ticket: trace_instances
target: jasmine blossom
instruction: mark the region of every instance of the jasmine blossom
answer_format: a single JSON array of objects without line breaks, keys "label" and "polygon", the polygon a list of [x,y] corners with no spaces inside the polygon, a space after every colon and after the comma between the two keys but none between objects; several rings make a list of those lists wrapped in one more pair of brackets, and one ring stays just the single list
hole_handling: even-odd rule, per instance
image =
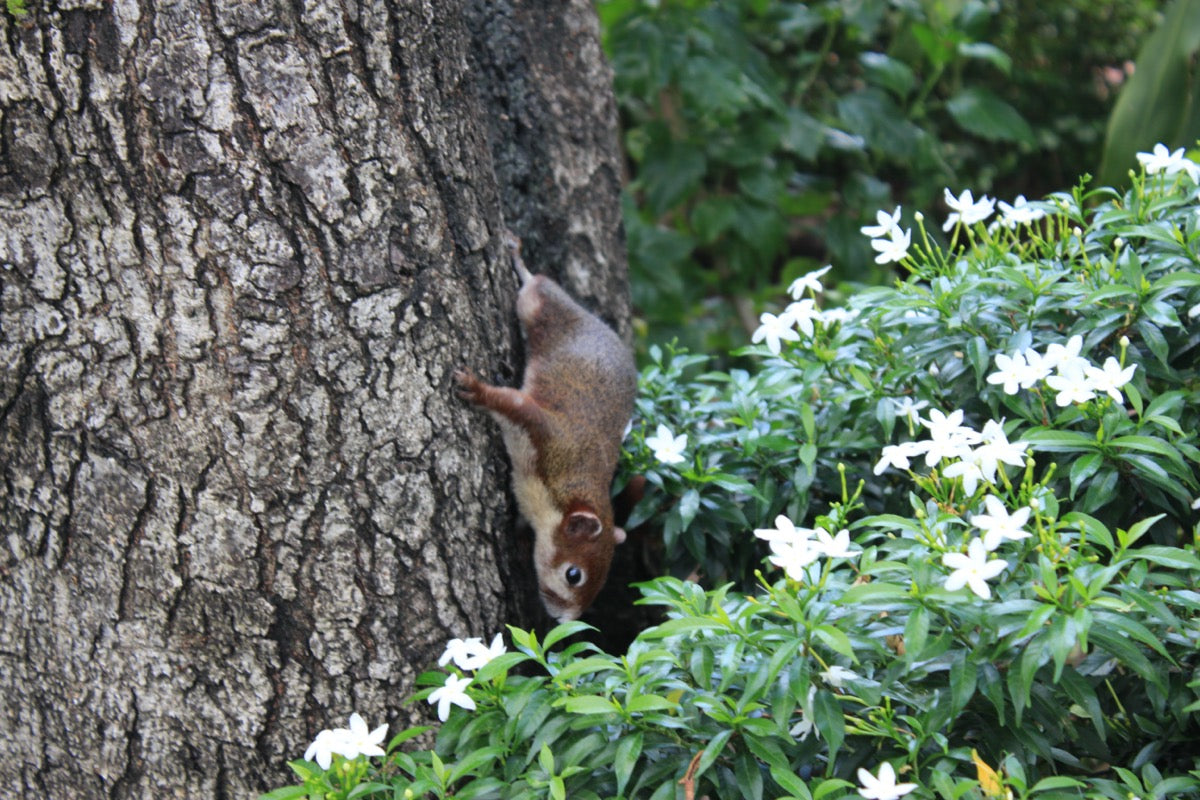
[{"label": "jasmine blossom", "polygon": [[793,319],[786,314],[777,316],[768,312],[763,312],[760,317],[760,327],[753,333],[751,341],[756,344],[765,340],[767,346],[772,354],[779,355],[781,348],[781,341],[798,341],[800,337],[793,327]]},{"label": "jasmine blossom", "polygon": [[867,800],[895,800],[917,789],[917,783],[897,783],[895,771],[890,762],[883,762],[879,768],[878,776],[872,774],[865,769],[859,767],[857,774],[860,785],[859,792],[861,796]]},{"label": "jasmine blossom", "polygon": [[988,561],[988,552],[980,538],[974,538],[969,542],[967,554],[956,552],[943,554],[942,563],[953,570],[946,580],[944,586],[947,591],[955,591],[966,586],[979,597],[986,600],[992,596],[987,581],[997,576],[1008,566],[1006,561],[997,559]]},{"label": "jasmine blossom", "polygon": [[687,445],[687,434],[676,436],[661,422],[657,427],[655,435],[646,438],[645,443],[652,451],[655,457],[660,463],[669,464],[675,464],[685,462],[683,452]]}]

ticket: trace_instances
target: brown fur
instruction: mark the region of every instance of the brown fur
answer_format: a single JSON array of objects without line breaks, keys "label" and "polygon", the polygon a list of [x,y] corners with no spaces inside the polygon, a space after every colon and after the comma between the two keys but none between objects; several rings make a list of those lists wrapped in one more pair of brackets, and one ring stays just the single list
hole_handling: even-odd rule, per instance
[{"label": "brown fur", "polygon": [[[614,526],[610,489],[624,431],[633,411],[637,374],[629,349],[606,324],[576,303],[555,281],[529,273],[520,258],[518,241],[509,241],[514,266],[523,281],[516,307],[526,339],[527,361],[521,389],[487,385],[464,369],[455,374],[463,397],[492,412],[501,425],[513,467],[514,490],[522,513],[535,530],[535,559],[542,598],[551,614],[561,621],[576,618],[589,606],[605,581],[615,545],[624,539],[624,531]],[[573,566],[584,576],[577,586],[570,586],[566,577]]]}]

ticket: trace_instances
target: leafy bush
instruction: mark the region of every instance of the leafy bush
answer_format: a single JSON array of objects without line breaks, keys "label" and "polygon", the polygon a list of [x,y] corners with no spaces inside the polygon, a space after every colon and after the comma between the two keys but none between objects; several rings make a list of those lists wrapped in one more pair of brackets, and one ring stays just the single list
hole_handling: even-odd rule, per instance
[{"label": "leafy bush", "polygon": [[[898,437],[917,438],[920,409],[962,410],[979,431],[988,419],[1004,420],[1007,433],[1017,429],[1044,470],[1054,493],[1112,527],[1127,527],[1141,519],[1164,514],[1151,533],[1159,544],[1178,544],[1180,532],[1193,520],[1200,455],[1200,338],[1190,321],[1200,308],[1200,230],[1194,181],[1186,172],[1170,175],[1143,176],[1123,196],[1106,189],[1054,194],[1046,202],[1011,205],[1000,219],[1030,219],[1023,224],[961,225],[952,230],[963,249],[943,251],[918,228],[917,242],[901,263],[911,276],[892,287],[870,287],[852,296],[845,308],[821,309],[801,294],[781,315],[764,314],[760,334],[789,316],[783,328],[798,340],[774,352],[765,343],[740,352],[767,359],[758,373],[713,371],[686,378],[708,362],[702,357],[655,349],[641,379],[640,417],[691,437],[685,464],[662,464],[637,443],[652,427],[635,429],[626,469],[647,477],[650,488],[631,525],[671,503],[663,522],[669,561],[679,577],[699,568],[716,580],[735,579],[745,589],[759,555],[744,531],[765,525],[781,512],[796,520],[826,510],[848,481],[867,481],[863,502],[872,513],[907,513],[910,479],[893,471],[874,475],[880,453]],[[1109,359],[1133,369],[1131,383],[1115,399],[1102,391],[1089,402],[1056,404],[1060,394],[1040,379],[1021,387],[991,382],[1013,356],[1032,360],[1072,342],[1096,370]],[[965,507],[987,490],[980,482],[968,494],[938,499]],[[809,333],[796,329],[802,317]]]},{"label": "leafy bush", "polygon": [[1040,194],[1095,166],[1113,88],[1095,77],[1103,66],[1118,67],[1133,54],[1157,7],[1147,0],[1102,4],[1071,0],[1046,3],[888,3],[881,0],[823,0],[806,4],[767,0],[609,0],[599,5],[633,178],[625,211],[635,303],[645,316],[652,342],[681,341],[710,352],[743,342],[753,303],[808,269],[832,259],[844,278],[874,282],[889,278],[888,270],[873,268],[858,228],[877,209],[895,203],[930,208],[946,185],[969,185],[985,190],[1006,182]]},{"label": "leafy bush", "polygon": [[1005,208],[989,229],[994,200],[957,197],[948,251],[899,227],[900,214],[881,212],[869,232],[911,275],[895,286],[856,293],[844,310],[818,308],[820,275],[802,277],[786,310],[762,314],[757,343],[742,355],[759,359],[759,370],[699,373],[703,359],[661,350],[647,368],[627,468],[643,471],[654,489],[639,512],[670,532],[684,571],[698,562],[739,582],[710,589],[668,576],[643,585],[644,602],[666,607],[667,621],[642,633],[620,657],[566,638],[587,628],[571,622],[544,636],[510,628],[512,648],[455,640],[416,696],[438,706],[443,723],[433,750],[401,748],[426,728],[404,730],[371,762],[383,736],[362,722],[318,736],[308,754],[328,763],[292,762],[303,783],[268,797],[691,798],[1112,798],[1200,797],[1200,527],[1196,523],[1197,335],[1183,323],[1200,313],[1198,168],[1175,153],[1146,154],[1143,172],[1126,193],[1076,191]]}]

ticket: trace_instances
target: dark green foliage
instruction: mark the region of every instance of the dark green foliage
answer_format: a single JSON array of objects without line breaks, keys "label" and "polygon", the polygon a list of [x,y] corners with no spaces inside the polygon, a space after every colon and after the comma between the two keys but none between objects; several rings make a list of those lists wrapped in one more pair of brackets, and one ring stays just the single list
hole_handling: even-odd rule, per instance
[{"label": "dark green foliage", "polygon": [[1127,170],[1135,152],[1148,149],[1159,141],[1173,148],[1191,146],[1200,135],[1200,94],[1197,90],[1197,57],[1200,52],[1200,0],[1176,0],[1170,7],[1161,25],[1146,41],[1138,57],[1137,67],[1120,96],[1109,121],[1100,178],[1110,185],[1126,185]]},{"label": "dark green foliage", "polygon": [[1104,5],[1075,0],[1046,3],[889,3],[882,0],[828,0],[805,4],[764,0],[608,0],[599,5],[613,68],[632,180],[626,214],[635,299],[653,343],[678,339],[693,349],[722,352],[755,327],[749,307],[800,273],[833,260],[842,279],[879,283],[890,271],[876,266],[858,228],[881,207],[933,208],[944,187],[1040,195],[1095,167],[1113,89],[1102,80],[1102,67],[1120,72],[1152,18],[1155,3],[1140,0]]}]

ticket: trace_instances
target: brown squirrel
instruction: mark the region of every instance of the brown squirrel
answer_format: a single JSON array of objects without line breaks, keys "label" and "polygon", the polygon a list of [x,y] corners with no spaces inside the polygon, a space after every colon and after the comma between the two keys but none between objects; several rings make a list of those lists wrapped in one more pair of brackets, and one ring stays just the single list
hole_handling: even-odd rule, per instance
[{"label": "brown squirrel", "polygon": [[504,239],[521,283],[515,307],[525,335],[527,356],[521,389],[489,385],[464,368],[456,372],[460,396],[489,411],[500,425],[513,468],[513,486],[520,510],[535,532],[534,556],[541,598],[550,615],[561,622],[578,618],[591,603],[605,582],[615,546],[625,540],[625,530],[615,526],[610,490],[622,440],[634,408],[637,374],[630,350],[610,327],[575,302],[553,279],[531,273],[521,260],[519,240],[509,232]]}]

